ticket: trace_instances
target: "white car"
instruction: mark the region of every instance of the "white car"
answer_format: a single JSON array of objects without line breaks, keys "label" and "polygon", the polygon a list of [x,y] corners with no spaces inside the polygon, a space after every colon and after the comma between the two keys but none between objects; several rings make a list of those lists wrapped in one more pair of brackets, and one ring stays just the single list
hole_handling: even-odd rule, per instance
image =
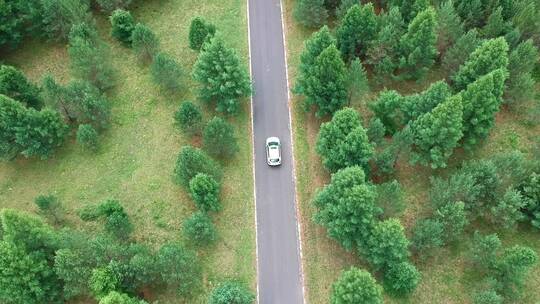
[{"label": "white car", "polygon": [[277,166],[281,164],[281,147],[279,138],[275,137],[270,137],[266,139],[266,146],[267,162],[269,166]]}]

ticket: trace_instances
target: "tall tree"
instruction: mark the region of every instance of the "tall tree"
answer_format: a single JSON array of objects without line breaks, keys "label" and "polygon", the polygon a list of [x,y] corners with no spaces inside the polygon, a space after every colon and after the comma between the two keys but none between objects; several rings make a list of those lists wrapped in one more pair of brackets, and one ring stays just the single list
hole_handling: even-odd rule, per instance
[{"label": "tall tree", "polygon": [[409,95],[404,97],[401,106],[405,117],[405,121],[408,122],[416,119],[421,115],[429,112],[441,103],[451,96],[451,90],[447,83],[443,81],[438,81],[431,84],[429,88],[418,94]]},{"label": "tall tree", "polygon": [[411,1],[403,0],[405,1],[401,1],[400,11],[404,19],[407,23],[411,22],[418,14],[428,8],[430,4],[428,0],[409,0]]},{"label": "tall tree", "polygon": [[388,134],[394,134],[400,128],[404,121],[403,114],[401,110],[403,101],[403,97],[396,91],[392,90],[384,90],[379,93],[379,95],[375,102],[369,104],[370,109],[374,112],[376,117],[383,123],[386,130]]},{"label": "tall tree", "polygon": [[296,1],[293,12],[293,15],[296,21],[297,22],[307,27],[317,28],[326,23],[329,14],[327,9],[325,6],[324,0],[300,0]]},{"label": "tall tree", "polygon": [[308,107],[315,105],[317,107],[316,116],[321,117],[332,114],[346,104],[347,100],[347,93],[346,80],[347,72],[344,63],[338,50],[334,45],[330,45],[316,58],[311,74],[306,80],[305,86],[302,91],[306,97],[305,101]]},{"label": "tall tree", "polygon": [[30,12],[35,15],[34,18],[41,24],[39,25],[42,35],[48,39],[58,41],[67,39],[70,31],[73,26],[82,23],[89,23],[91,20],[91,16],[89,12],[89,2],[84,0],[41,0],[37,8]]},{"label": "tall tree", "polygon": [[226,47],[221,37],[217,36],[211,39],[209,43],[199,55],[193,68],[192,77],[201,84],[199,92],[201,99],[207,102],[217,101],[217,111],[229,114],[233,114],[237,113],[240,107],[240,100],[248,96],[251,92],[251,86],[248,73],[245,67],[241,62],[237,52],[233,49]]},{"label": "tall tree", "polygon": [[509,75],[507,82],[507,88],[505,96],[505,100],[510,103],[517,103],[531,99],[534,95],[534,87],[536,82],[532,74],[535,65],[538,61],[539,57],[539,53],[538,48],[534,46],[533,41],[529,39],[529,40],[521,42],[517,47],[512,50],[509,57],[509,63],[508,67]]},{"label": "tall tree", "polygon": [[479,37],[478,33],[476,29],[472,29],[457,39],[457,40],[444,54],[442,60],[442,66],[447,73],[447,75],[451,75],[455,73],[461,65],[465,63],[471,53],[477,48],[481,41]]},{"label": "tall tree", "polygon": [[400,44],[402,51],[402,57],[400,61],[400,67],[405,70],[405,77],[420,78],[424,76],[434,63],[435,58],[437,54],[436,44],[437,38],[437,17],[434,9],[430,7],[418,14],[411,22],[408,27],[407,33],[401,39]]},{"label": "tall tree", "polygon": [[440,56],[443,56],[448,48],[454,44],[464,33],[464,27],[462,21],[460,17],[457,13],[455,9],[454,4],[452,0],[447,0],[441,4],[438,8],[438,19],[437,42],[437,49]]},{"label": "tall tree", "polygon": [[40,91],[38,87],[29,81],[23,73],[12,66],[4,65],[0,65],[0,93],[6,96],[23,103],[27,106],[39,110],[42,105],[42,101],[39,95]]},{"label": "tall tree", "polygon": [[331,304],[354,304],[358,303],[369,304],[379,304],[383,303],[382,288],[368,272],[351,266],[349,270],[342,272],[337,281],[333,283],[330,301]]},{"label": "tall tree", "polygon": [[485,26],[481,29],[481,33],[483,37],[488,39],[492,38],[496,38],[500,36],[504,36],[509,29],[512,25],[505,21],[502,15],[502,8],[499,6],[489,17]]},{"label": "tall tree", "polygon": [[453,96],[437,106],[430,112],[422,115],[411,124],[411,128],[413,133],[413,151],[411,161],[414,163],[419,162],[426,165],[430,162],[432,168],[446,167],[446,162],[452,153],[454,148],[458,145],[458,141],[463,137],[463,108],[462,101],[460,96]]},{"label": "tall tree", "polygon": [[350,61],[357,56],[366,54],[369,44],[375,39],[377,31],[377,21],[373,6],[371,3],[364,5],[357,4],[351,7],[347,12],[336,31],[337,43],[338,47],[346,61]]},{"label": "tall tree", "polygon": [[361,62],[357,57],[351,63],[348,71],[347,84],[349,94],[349,103],[354,100],[357,100],[369,92],[369,85],[367,77],[366,72]]},{"label": "tall tree", "polygon": [[150,28],[144,24],[138,23],[134,28],[132,32],[131,38],[132,46],[137,55],[142,62],[148,62],[152,60],[154,55],[158,52],[160,43],[158,38]]},{"label": "tall tree", "polygon": [[190,25],[189,36],[189,47],[194,50],[199,51],[203,45],[204,42],[208,40],[215,35],[216,27],[202,18],[197,16],[198,17],[193,18]]},{"label": "tall tree", "polygon": [[376,269],[388,270],[393,266],[406,261],[410,254],[408,248],[409,242],[405,235],[404,229],[399,220],[394,218],[378,222],[373,229],[367,248],[360,248],[360,252],[366,252],[368,261],[370,261]]},{"label": "tall tree", "polygon": [[487,40],[480,44],[471,54],[465,63],[461,65],[457,73],[452,76],[453,85],[457,92],[462,90],[482,76],[501,68],[506,69],[508,62],[508,45],[503,37],[499,37],[499,38]]}]

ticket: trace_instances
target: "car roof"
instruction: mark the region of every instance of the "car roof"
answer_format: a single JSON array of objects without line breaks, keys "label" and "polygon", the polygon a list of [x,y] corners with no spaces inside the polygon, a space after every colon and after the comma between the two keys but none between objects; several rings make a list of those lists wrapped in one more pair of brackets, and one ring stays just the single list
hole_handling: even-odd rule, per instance
[{"label": "car roof", "polygon": [[266,144],[268,144],[272,142],[277,143],[278,143],[279,145],[280,141],[278,137],[268,137],[266,140]]},{"label": "car roof", "polygon": [[275,148],[269,148],[269,158],[272,159],[278,159],[280,156],[279,150],[276,146]]}]

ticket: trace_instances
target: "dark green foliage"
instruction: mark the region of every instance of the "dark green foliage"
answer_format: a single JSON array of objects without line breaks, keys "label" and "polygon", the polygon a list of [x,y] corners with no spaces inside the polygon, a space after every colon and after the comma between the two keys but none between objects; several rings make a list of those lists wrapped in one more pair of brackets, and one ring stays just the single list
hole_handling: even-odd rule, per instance
[{"label": "dark green foliage", "polygon": [[464,27],[462,21],[460,17],[455,10],[454,5],[452,0],[447,0],[440,5],[437,10],[438,16],[437,43],[437,49],[440,56],[444,55],[449,47],[454,45],[458,39],[463,36],[464,32]]},{"label": "dark green foliage", "polygon": [[328,11],[324,4],[325,0],[300,0],[295,3],[293,14],[295,21],[307,27],[316,28],[326,23],[328,16]]},{"label": "dark green foliage", "polygon": [[162,88],[169,91],[176,91],[180,90],[183,86],[182,81],[183,74],[184,74],[180,65],[173,57],[167,54],[162,52],[158,52],[154,57],[153,61],[150,68],[151,73],[153,81]]},{"label": "dark green foliage", "polygon": [[489,17],[485,26],[481,29],[481,33],[483,37],[488,39],[492,38],[496,38],[500,36],[504,36],[511,26],[511,23],[505,21],[502,15],[502,8],[499,6]]},{"label": "dark green foliage", "polygon": [[462,65],[460,67],[457,73],[452,77],[453,83],[453,87],[458,91],[464,90],[470,84],[474,82],[481,77],[489,73],[498,69],[506,70],[508,63],[508,45],[503,37],[499,37],[499,38],[487,40],[480,44],[470,55],[466,62]]},{"label": "dark green foliage", "polygon": [[201,131],[202,123],[202,113],[199,107],[190,101],[185,101],[180,104],[178,109],[174,115],[175,125],[181,130],[187,134],[191,136],[197,134]]},{"label": "dark green foliage", "polygon": [[331,182],[318,192],[312,202],[318,209],[315,215],[315,221],[327,228],[328,235],[337,240],[348,250],[352,249],[359,241],[365,243],[376,220],[381,211],[375,204],[376,193],[374,187],[365,183],[365,175],[361,167],[356,166],[343,169],[337,172],[332,175]]},{"label": "dark green foliage", "polygon": [[42,214],[52,222],[55,224],[59,224],[63,222],[64,218],[64,210],[59,200],[56,196],[52,195],[40,195],[35,198],[34,203],[38,208],[40,213]]},{"label": "dark green foliage", "polygon": [[197,207],[202,211],[219,211],[221,207],[219,199],[220,191],[220,185],[213,177],[203,173],[198,173],[189,181],[189,185],[190,193]]},{"label": "dark green foliage", "polygon": [[404,229],[399,220],[394,218],[391,218],[377,223],[374,227],[369,241],[369,245],[367,249],[361,250],[367,253],[366,257],[374,267],[376,269],[383,269],[387,270],[391,267],[407,260],[410,254],[408,248],[409,244],[409,240],[406,238]]},{"label": "dark green foliage", "polygon": [[494,126],[495,115],[499,110],[502,100],[504,82],[507,76],[505,70],[499,69],[480,77],[474,82],[468,85],[466,90],[462,92],[463,116],[463,142],[466,148],[470,148],[488,136],[490,129]]},{"label": "dark green foliage", "polygon": [[519,298],[525,284],[525,278],[530,269],[538,262],[538,254],[531,248],[523,246],[516,245],[505,249],[501,256],[499,261],[497,264],[496,274],[495,276],[498,282],[500,292],[507,297],[515,299]]},{"label": "dark green foliage", "polygon": [[391,180],[393,181],[376,185],[377,197],[376,203],[383,211],[382,218],[388,218],[392,217],[397,216],[405,209],[405,205],[404,201],[403,192],[399,183],[397,180]]},{"label": "dark green foliage", "polygon": [[135,26],[135,21],[130,12],[122,9],[116,9],[109,18],[111,25],[111,36],[118,40],[126,45],[131,45],[131,39]]},{"label": "dark green foliage", "polygon": [[343,57],[347,62],[360,55],[365,55],[369,45],[376,35],[377,31],[377,22],[376,17],[372,3],[368,3],[364,5],[357,4],[352,6],[347,12],[336,31],[337,43],[339,49]]},{"label": "dark green foliage", "polygon": [[109,199],[102,202],[96,206],[90,206],[82,209],[79,214],[82,220],[91,221],[101,218],[105,218],[105,229],[109,234],[114,236],[119,240],[125,240],[129,238],[129,234],[132,232],[133,228],[128,216],[121,204],[116,200]]},{"label": "dark green foliage", "polygon": [[227,281],[221,284],[212,291],[208,300],[208,304],[252,304],[256,298],[252,291],[241,284],[234,282]]},{"label": "dark green foliage", "polygon": [[505,96],[505,101],[512,104],[526,101],[532,99],[534,95],[534,87],[536,83],[532,75],[534,65],[538,62],[539,56],[538,48],[534,46],[532,40],[528,40],[521,43],[511,51],[509,58],[509,63],[508,67],[509,75],[507,82],[507,88]]},{"label": "dark green foliage", "polygon": [[455,43],[444,53],[442,60],[442,65],[443,69],[447,72],[447,75],[451,75],[455,73],[461,65],[465,63],[469,56],[479,45],[481,40],[476,29],[472,29],[457,39]]},{"label": "dark green foliage", "polygon": [[472,216],[482,216],[486,217],[489,210],[489,206],[497,201],[497,190],[501,183],[501,179],[497,171],[497,168],[491,160],[480,160],[478,161],[470,161],[464,164],[461,174],[468,177],[468,183],[473,190],[470,194],[470,198],[464,200],[466,209],[470,211]]},{"label": "dark green foliage", "polygon": [[421,276],[419,271],[417,270],[415,266],[408,262],[403,262],[398,264],[392,265],[384,274],[384,290],[392,294],[400,296],[407,295],[413,292],[416,288],[420,281]]},{"label": "dark green foliage", "polygon": [[342,20],[343,18],[346,14],[349,9],[356,4],[358,4],[361,2],[357,0],[341,0],[338,7],[337,6],[335,14],[337,18],[337,20]]},{"label": "dark green foliage", "polygon": [[110,55],[103,41],[99,38],[95,28],[85,23],[81,23],[73,26],[69,35],[69,41],[68,52],[70,59],[70,67],[73,75],[77,78],[86,80],[102,90],[108,89],[114,85],[113,78],[113,69],[109,59]]},{"label": "dark green foliage", "polygon": [[347,80],[348,94],[349,98],[349,102],[359,99],[369,92],[369,85],[367,77],[366,72],[359,59],[355,58],[351,63],[349,68]]},{"label": "dark green foliage", "polygon": [[209,154],[217,158],[227,159],[233,157],[238,151],[238,147],[237,140],[234,134],[234,129],[232,125],[223,119],[216,116],[209,121],[203,131],[203,147]]},{"label": "dark green foliage", "polygon": [[113,291],[115,291],[119,288],[120,282],[122,279],[120,274],[116,272],[114,268],[110,264],[105,267],[95,269],[92,271],[92,275],[89,282],[90,290],[91,288],[93,295],[100,299],[108,294]]},{"label": "dark green foliage", "polygon": [[485,15],[484,17],[483,14],[482,0],[455,0],[454,3],[457,12],[464,21],[466,28],[469,29],[473,27],[478,27],[482,24],[485,19]]},{"label": "dark green foliage", "polygon": [[497,202],[497,205],[491,208],[491,212],[493,217],[493,222],[499,226],[508,229],[514,228],[517,223],[523,219],[523,215],[521,211],[525,206],[526,202],[519,191],[509,188],[505,193],[503,197]]},{"label": "dark green foliage", "polygon": [[437,52],[436,46],[437,38],[437,18],[435,10],[430,7],[419,13],[411,22],[408,27],[407,32],[402,38],[400,42],[400,46],[402,50],[402,57],[400,60],[400,68],[404,69],[404,76],[416,79],[422,78],[434,63]]},{"label": "dark green foliage", "polygon": [[135,52],[139,58],[142,62],[147,62],[151,61],[154,55],[158,52],[160,43],[158,38],[150,28],[143,24],[139,23],[134,26],[131,37],[132,46]]},{"label": "dark green foliage", "polygon": [[366,172],[368,169],[368,162],[374,154],[374,148],[369,142],[365,129],[362,127],[359,114],[353,108],[346,108],[336,112],[330,122],[322,124],[317,138],[316,151],[322,157],[324,166],[331,172],[335,172],[340,169],[357,165],[363,167]]},{"label": "dark green foliage", "polygon": [[249,76],[245,67],[241,62],[237,52],[233,49],[226,47],[221,37],[216,36],[210,39],[210,41],[199,55],[193,69],[192,75],[195,80],[199,82],[200,86],[199,94],[202,99],[207,102],[217,101],[216,111],[223,112],[229,114],[234,114],[238,112],[240,108],[240,101],[251,94],[251,86]]},{"label": "dark green foliage", "polygon": [[201,17],[196,17],[192,19],[189,32],[189,47],[194,50],[199,51],[205,42],[209,40],[210,38],[214,36],[216,29],[214,25],[206,21]]},{"label": "dark green foliage", "polygon": [[472,260],[476,267],[484,271],[491,269],[495,267],[497,262],[497,253],[501,246],[501,242],[496,234],[492,234],[484,236],[475,231],[473,242],[472,253]]},{"label": "dark green foliage", "polygon": [[212,177],[219,182],[222,177],[222,169],[216,162],[203,151],[188,145],[182,147],[178,155],[174,171],[174,176],[175,182],[184,186],[188,187],[191,179],[199,173],[204,173]]},{"label": "dark green foliage", "polygon": [[494,290],[484,290],[486,291],[479,292],[474,295],[473,299],[473,303],[476,304],[502,304],[503,302],[503,298]]},{"label": "dark green foliage", "polygon": [[22,39],[24,34],[24,25],[25,19],[24,14],[16,3],[12,3],[11,1],[2,1],[0,4],[0,20],[2,20],[2,25],[0,28],[0,48],[5,49],[14,49],[18,46]]},{"label": "dark green foliage", "polygon": [[17,134],[20,128],[21,122],[27,112],[22,104],[4,95],[0,95],[0,157],[3,159],[10,159],[15,157],[23,148],[17,141]]},{"label": "dark green foliage", "polygon": [[369,304],[379,304],[383,303],[382,289],[371,275],[371,274],[364,270],[352,267],[349,270],[342,272],[339,278],[333,284],[330,299],[330,304],[354,304],[358,303]]},{"label": "dark green foliage", "polygon": [[293,91],[297,94],[303,94],[307,86],[307,80],[312,76],[312,71],[315,67],[316,58],[329,46],[337,42],[330,32],[329,28],[327,26],[323,26],[319,31],[313,33],[309,39],[305,41],[303,50],[300,56],[299,74]]},{"label": "dark green foliage", "polygon": [[540,229],[540,174],[533,172],[530,176],[525,179],[519,186],[519,190],[525,202],[525,207],[523,211],[527,221],[530,221],[533,226]]},{"label": "dark green foliage", "polygon": [[457,202],[453,203],[449,203],[437,209],[435,213],[435,217],[442,225],[444,230],[444,234],[445,242],[454,242],[458,240],[459,236],[463,233],[464,229],[469,223],[465,209],[465,204],[462,202]]},{"label": "dark green foliage", "polygon": [[96,130],[91,125],[87,124],[80,124],[77,130],[76,138],[78,143],[85,149],[93,152],[97,151],[99,147],[98,134]]},{"label": "dark green foliage", "polygon": [[56,108],[70,124],[91,124],[97,130],[101,130],[107,128],[110,123],[110,106],[109,102],[103,94],[98,89],[86,81],[76,80],[63,87],[56,83],[52,77],[46,76],[43,82],[44,99],[50,105]]},{"label": "dark green foliage", "polygon": [[27,107],[31,107],[40,110],[42,103],[39,93],[39,88],[28,80],[25,75],[14,67],[6,65],[0,65],[0,93],[17,101],[24,103]]},{"label": "dark green foliage", "polygon": [[379,93],[379,95],[375,102],[369,104],[370,109],[374,112],[375,116],[383,123],[386,130],[388,134],[393,134],[400,128],[403,123],[404,119],[403,114],[401,110],[403,99],[401,95],[397,92],[393,90],[384,90]]},{"label": "dark green foliage", "polygon": [[422,115],[416,120],[412,122],[411,127],[413,134],[413,152],[411,156],[411,160],[414,164],[418,162],[424,165],[430,164],[432,168],[446,167],[446,163],[448,159],[452,154],[463,134],[462,125],[463,108],[460,96],[453,96],[437,106],[430,112]]},{"label": "dark green foliage", "polygon": [[90,21],[91,17],[89,10],[89,1],[83,0],[41,0],[37,9],[31,14],[36,14],[35,18],[39,19],[41,29],[40,30],[42,35],[48,39],[58,41],[67,39],[70,31],[74,25],[76,25]]},{"label": "dark green foliage", "polygon": [[431,1],[427,0],[411,0],[409,1],[400,1],[401,3],[400,10],[405,22],[409,23],[410,22],[421,12],[425,10],[429,7]]},{"label": "dark green foliage", "polygon": [[404,114],[406,123],[416,119],[420,116],[433,110],[437,106],[449,98],[452,94],[450,87],[443,81],[438,81],[431,84],[429,88],[418,94],[409,95],[404,97],[401,104],[402,110]]},{"label": "dark green foliage", "polygon": [[412,242],[412,246],[417,253],[422,256],[426,256],[430,254],[430,250],[440,247],[444,245],[444,227],[442,223],[437,220],[431,219],[424,219],[416,222],[413,232]]},{"label": "dark green foliage", "polygon": [[131,3],[133,1],[131,0],[96,0],[97,3],[102,11],[108,14],[109,14],[114,11],[120,9],[127,9]]},{"label": "dark green foliage", "polygon": [[317,106],[316,116],[321,117],[332,114],[346,104],[347,100],[347,72],[340,53],[333,44],[320,53],[309,72],[311,73],[305,80],[304,86],[302,86],[302,92],[305,96],[305,102],[308,109],[312,106]]},{"label": "dark green foliage", "polygon": [[162,281],[171,286],[175,287],[181,296],[187,296],[196,291],[202,280],[201,268],[196,256],[193,252],[189,251],[179,244],[175,243],[167,243],[160,248],[156,257],[159,271]]},{"label": "dark green foliage", "polygon": [[366,133],[369,139],[369,141],[375,144],[379,144],[383,142],[386,131],[384,124],[383,124],[379,118],[373,117],[375,118],[370,119],[369,123],[368,128],[366,131]]},{"label": "dark green foliage", "polygon": [[201,211],[198,211],[189,218],[184,221],[183,226],[183,232],[184,236],[197,246],[204,246],[210,244],[216,240],[217,236],[216,228],[212,222],[211,218],[205,213]]},{"label": "dark green foliage", "polygon": [[539,3],[534,1],[512,1],[515,5],[515,10],[509,10],[515,14],[512,17],[512,21],[516,28],[521,32],[523,40],[532,39],[538,48],[540,41],[540,16]]}]

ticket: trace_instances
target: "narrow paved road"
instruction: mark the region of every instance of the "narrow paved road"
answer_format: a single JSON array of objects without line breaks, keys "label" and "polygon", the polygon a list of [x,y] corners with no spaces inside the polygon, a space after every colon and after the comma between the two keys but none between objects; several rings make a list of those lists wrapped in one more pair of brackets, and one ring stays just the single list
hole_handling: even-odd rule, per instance
[{"label": "narrow paved road", "polygon": [[[250,49],[252,74],[254,91],[253,106],[255,160],[257,235],[258,257],[258,287],[260,304],[303,304],[303,299],[299,244],[295,204],[289,111],[284,51],[283,33],[280,4],[280,0],[249,0]],[[271,168],[266,164],[265,139],[271,136],[280,137],[282,144],[282,163],[280,167]]]}]

